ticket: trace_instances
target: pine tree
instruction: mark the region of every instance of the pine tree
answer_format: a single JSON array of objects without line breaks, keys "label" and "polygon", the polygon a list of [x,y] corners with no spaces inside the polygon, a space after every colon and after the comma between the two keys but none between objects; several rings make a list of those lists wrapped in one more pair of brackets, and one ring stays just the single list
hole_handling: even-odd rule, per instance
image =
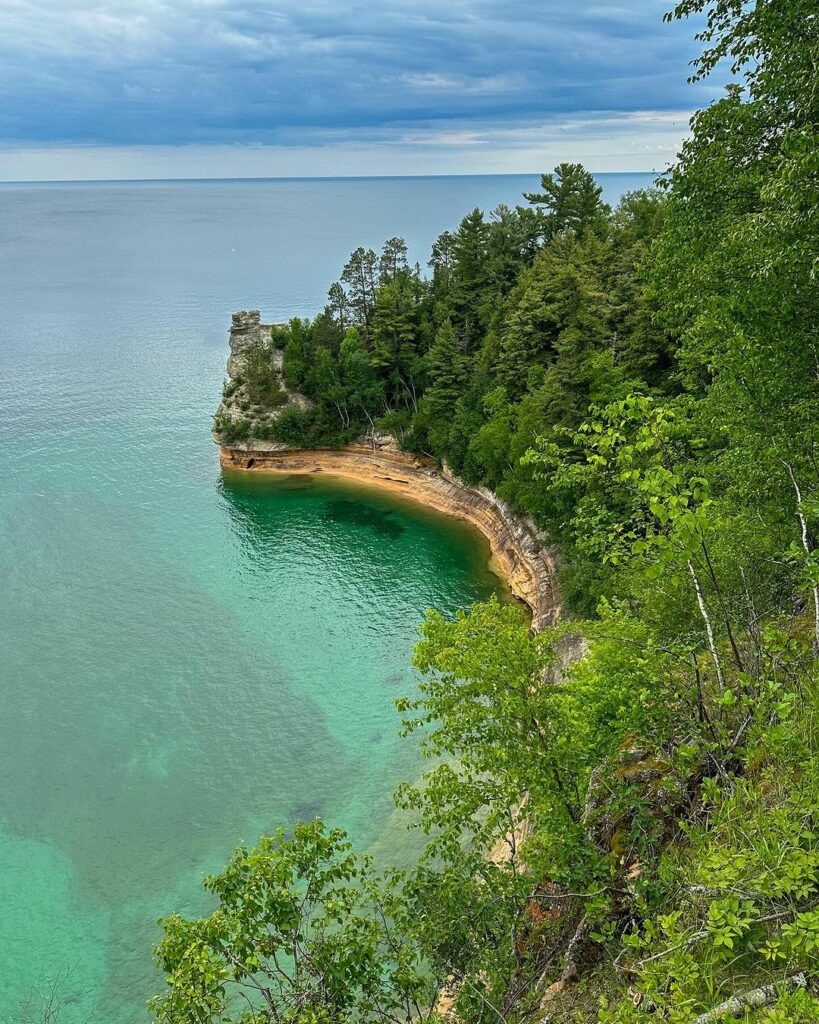
[{"label": "pine tree", "polygon": [[602,189],[596,182],[592,174],[580,164],[562,163],[557,166],[552,174],[542,174],[541,179],[541,193],[525,193],[525,198],[533,205],[546,207],[548,212],[545,217],[547,238],[569,229],[581,233],[588,228],[599,227],[611,209],[601,201]]},{"label": "pine tree", "polygon": [[375,298],[375,274],[377,258],[373,250],[360,247],[353,252],[342,273],[341,281],[349,287],[349,304],[354,314],[354,318],[366,339]]},{"label": "pine tree", "polygon": [[466,379],[466,370],[464,357],[454,328],[450,320],[446,320],[437,333],[433,344],[427,356],[427,367],[429,382],[425,395],[430,413],[436,418],[453,415],[455,402],[461,395]]},{"label": "pine tree", "polygon": [[327,310],[337,323],[342,334],[347,330],[349,316],[350,314],[350,305],[348,297],[341,283],[336,282],[329,288]]},{"label": "pine tree", "polygon": [[407,257],[408,250],[404,238],[394,237],[385,242],[379,262],[379,283],[383,285],[390,282],[396,281],[401,273],[409,269]]},{"label": "pine tree", "polygon": [[462,220],[458,230],[452,237],[453,266],[451,276],[451,304],[467,349],[479,343],[485,330],[488,317],[486,308],[489,298],[486,291],[489,278],[487,260],[490,226],[485,222],[483,212],[476,208]]},{"label": "pine tree", "polygon": [[497,369],[497,378],[513,401],[519,399],[526,390],[528,373],[532,363],[532,349],[525,331],[519,325],[504,335],[501,345]]}]

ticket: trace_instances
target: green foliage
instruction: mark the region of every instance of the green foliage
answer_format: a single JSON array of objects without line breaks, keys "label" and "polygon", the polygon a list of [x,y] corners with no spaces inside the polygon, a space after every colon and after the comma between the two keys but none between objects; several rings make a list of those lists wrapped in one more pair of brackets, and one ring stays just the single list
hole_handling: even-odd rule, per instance
[{"label": "green foliage", "polygon": [[[609,401],[623,396],[635,379],[663,386],[670,357],[669,335],[653,327],[654,303],[643,280],[648,247],[662,223],[663,198],[656,190],[629,194],[615,213],[600,201],[600,188],[580,165],[563,165],[545,179],[539,208],[500,206],[488,216],[476,209],[463,218],[456,230],[443,232],[432,248],[429,280],[408,263],[406,243],[398,237],[387,240],[380,256],[370,249],[357,248],[329,291],[327,307],[313,321],[295,320],[275,333],[274,347],[283,351],[282,377],[288,389],[306,394],[314,404],[311,423],[300,439],[312,445],[339,444],[371,432],[376,422],[397,424],[399,441],[411,450],[447,459],[470,480],[502,489],[513,503],[537,516],[540,511],[529,473],[518,469],[518,461],[540,432],[556,424],[578,427],[589,401]],[[265,392],[264,365],[254,357],[252,402],[275,407],[276,395]],[[498,407],[499,387],[504,388],[506,409]],[[501,441],[503,451],[490,451],[493,436]],[[526,404],[526,418],[518,416],[518,406]]]},{"label": "green foliage", "polygon": [[541,179],[541,193],[528,193],[524,196],[531,204],[547,208],[544,220],[546,235],[551,237],[568,230],[579,233],[591,228],[599,228],[604,222],[609,209],[601,200],[602,188],[598,186],[593,177],[581,164],[561,163],[552,174],[542,174]]},{"label": "green foliage", "polygon": [[[709,805],[707,817],[688,825],[684,847],[670,848],[659,863],[655,913],[624,937],[630,970],[637,971],[644,996],[672,1021],[690,1021],[704,1008],[719,1002],[718,992],[739,993],[805,972],[811,977],[819,965],[816,906],[819,853],[814,825],[819,803],[819,782],[811,730],[793,703],[788,711],[780,705],[780,720],[775,730],[765,728],[749,746],[746,762],[754,767],[751,776],[721,788],[713,779],[704,789]],[[788,1008],[816,1008],[816,1002],[806,992],[796,999],[780,998],[769,1020],[812,1020],[813,1016],[789,1017]],[[644,1016],[625,1001],[603,1021],[643,1022]]]},{"label": "green foliage", "polygon": [[248,419],[231,417],[224,414],[218,414],[214,419],[214,430],[224,444],[229,444],[244,441],[250,439],[252,426]]},{"label": "green foliage", "polygon": [[389,881],[374,880],[368,860],[355,855],[341,830],[328,830],[319,822],[296,825],[290,837],[281,830],[250,848],[238,847],[224,872],[204,881],[219,905],[209,917],[190,921],[177,915],[164,922],[165,934],[155,953],[168,981],[168,992],[153,1001],[155,1020],[176,1024],[279,1021],[283,1024],[377,1020],[394,1022],[424,1015],[433,988],[420,971],[417,953],[403,942],[406,908]]},{"label": "green foliage", "polygon": [[[403,241],[390,238],[381,254],[358,248],[315,321],[294,321],[276,337],[286,382],[314,401],[309,412],[292,406],[264,427],[222,416],[216,430],[238,440],[260,429],[291,445],[339,444],[377,428],[391,431],[408,450],[443,458],[470,484],[485,484],[540,525],[560,551],[562,596],[573,621],[534,637],[516,608],[494,601],[450,618],[430,611],[416,653],[420,690],[399,703],[405,734],[417,737],[430,765],[422,780],[400,787],[396,800],[429,836],[425,852],[409,875],[376,877],[339,837],[316,826],[239,853],[223,878],[209,882],[221,905],[202,923],[170,919],[159,953],[172,988],[155,1006],[165,1021],[234,1020],[227,989],[271,970],[274,987],[255,988],[248,1020],[423,1019],[432,1012],[435,984],[453,983],[454,1013],[465,1024],[552,1019],[622,1024],[713,1024],[729,1015],[781,1023],[819,1020],[819,764],[815,723],[819,704],[819,453],[816,446],[819,219],[815,13],[802,1],[682,0],[671,16],[705,15],[696,78],[727,59],[737,76],[722,98],[693,118],[692,132],[661,188],[631,193],[611,212],[591,175],[578,164],[560,165],[523,207],[471,212],[434,244],[428,280],[408,264]],[[298,978],[280,976],[296,944],[311,951]]]},{"label": "green foliage", "polygon": [[310,439],[311,415],[296,406],[288,406],[276,419],[273,427],[275,434],[275,440],[293,447],[309,447]]},{"label": "green foliage", "polygon": [[686,559],[696,556],[702,547],[710,502],[708,481],[701,477],[690,477],[680,468],[677,450],[687,439],[685,427],[672,410],[642,396],[632,396],[601,409],[591,408],[593,418],[568,438],[573,448],[565,455],[557,443],[541,440],[539,450],[527,454],[526,460],[539,466],[554,488],[567,488],[579,496],[573,524],[579,543],[605,560],[616,564],[636,556],[646,563],[646,571],[658,575],[667,570],[679,553]]},{"label": "green foliage", "polygon": [[551,687],[541,681],[554,656],[545,635],[532,638],[517,608],[491,602],[448,620],[436,612],[430,612],[422,628],[414,663],[426,677],[417,700],[399,701],[406,735],[422,729],[420,744],[425,755],[440,761],[418,791],[404,786],[401,799],[408,805],[423,808],[423,827],[439,834],[433,848],[446,846],[454,851],[468,834],[473,847],[484,850],[496,840],[499,827],[509,821],[523,794],[527,792],[568,820],[578,815],[577,793],[564,787],[567,730],[561,718],[562,703]]},{"label": "green foliage", "polygon": [[244,356],[242,374],[246,392],[251,403],[269,408],[276,408],[284,404],[287,400],[286,392],[282,386],[279,374],[272,362],[272,350],[265,345],[256,345],[247,350]]},{"label": "green foliage", "polygon": [[[424,399],[426,406],[433,421],[439,421],[448,426],[456,403],[464,388],[466,377],[465,361],[461,346],[451,321],[447,319],[438,330],[434,341],[427,355],[426,366],[428,384]],[[442,436],[443,442],[439,447],[445,449],[446,427]]]}]

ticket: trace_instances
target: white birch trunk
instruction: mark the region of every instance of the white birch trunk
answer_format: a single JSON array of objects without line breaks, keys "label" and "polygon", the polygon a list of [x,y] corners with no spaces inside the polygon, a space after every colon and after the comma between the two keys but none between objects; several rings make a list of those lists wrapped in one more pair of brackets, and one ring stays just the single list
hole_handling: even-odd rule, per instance
[{"label": "white birch trunk", "polygon": [[715,668],[720,689],[724,689],[724,679],[722,669],[717,650],[711,620],[703,596],[699,580],[690,558],[687,563],[694,586],[700,612],[705,624],[709,648]]},{"label": "white birch trunk", "polygon": [[732,997],[706,1013],[702,1014],[695,1018],[693,1024],[711,1024],[729,1015],[736,1017],[743,1017],[747,1008],[753,1010],[762,1008],[774,1002],[781,993],[791,993],[799,989],[807,988],[808,982],[804,972],[785,979],[780,983],[767,985]]},{"label": "white birch trunk", "polygon": [[[799,519],[802,545],[805,552],[808,557],[812,554],[809,542],[807,523],[803,508],[802,495],[791,465],[786,462],[784,464],[789,474],[797,498],[797,514]],[[819,585],[814,585],[812,590],[814,605],[814,645],[819,648]]]}]

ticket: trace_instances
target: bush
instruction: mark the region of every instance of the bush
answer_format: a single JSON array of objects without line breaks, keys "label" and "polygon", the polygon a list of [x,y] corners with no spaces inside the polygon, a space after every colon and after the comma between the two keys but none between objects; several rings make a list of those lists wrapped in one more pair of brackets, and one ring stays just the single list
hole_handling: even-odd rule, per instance
[{"label": "bush", "polygon": [[256,439],[264,441],[274,441],[278,440],[276,432],[276,426],[275,421],[261,422],[263,421],[255,421],[252,426],[252,436]]},{"label": "bush", "polygon": [[272,363],[271,350],[264,346],[258,345],[250,348],[245,356],[244,374],[247,394],[252,404],[273,408],[281,407],[287,400],[287,396],[282,386],[278,372]]},{"label": "bush", "polygon": [[292,447],[309,447],[311,442],[311,436],[312,418],[310,413],[293,404],[285,409],[277,418],[271,427],[273,438]]},{"label": "bush", "polygon": [[233,419],[220,412],[214,419],[214,430],[223,444],[230,444],[246,440],[250,437],[252,425],[250,421],[245,419]]}]

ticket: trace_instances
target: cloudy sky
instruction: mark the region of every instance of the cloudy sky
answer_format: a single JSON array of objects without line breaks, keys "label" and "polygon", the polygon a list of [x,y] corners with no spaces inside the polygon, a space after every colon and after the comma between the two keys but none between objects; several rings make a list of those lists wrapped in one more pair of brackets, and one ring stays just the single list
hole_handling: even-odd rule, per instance
[{"label": "cloudy sky", "polygon": [[717,84],[687,85],[695,25],[662,23],[669,0],[323,0],[0,0],[0,179],[525,172],[543,169],[562,159],[580,159],[595,171],[661,169],[674,155],[692,110],[713,98]]}]

